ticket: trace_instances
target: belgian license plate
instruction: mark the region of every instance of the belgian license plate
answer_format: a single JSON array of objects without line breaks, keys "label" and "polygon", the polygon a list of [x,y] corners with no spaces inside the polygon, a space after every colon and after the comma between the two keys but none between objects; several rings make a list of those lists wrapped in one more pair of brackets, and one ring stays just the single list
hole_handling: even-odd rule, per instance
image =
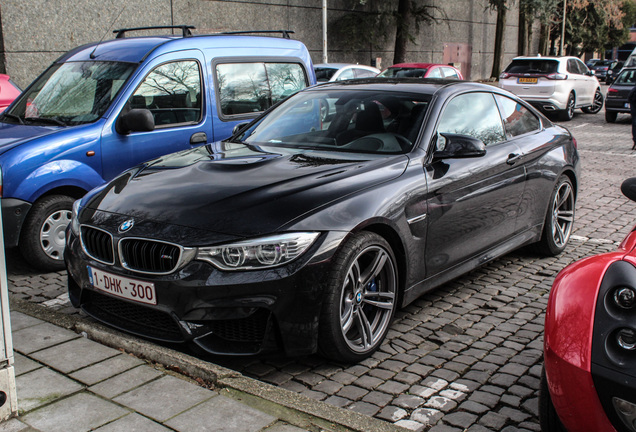
[{"label": "belgian license plate", "polygon": [[87,266],[91,285],[97,289],[108,293],[115,296],[134,301],[153,305],[157,304],[154,284],[149,282],[128,278],[112,274]]},{"label": "belgian license plate", "polygon": [[519,79],[518,77],[518,83],[523,84],[537,84],[538,82],[538,78],[535,77],[531,78],[520,77]]}]

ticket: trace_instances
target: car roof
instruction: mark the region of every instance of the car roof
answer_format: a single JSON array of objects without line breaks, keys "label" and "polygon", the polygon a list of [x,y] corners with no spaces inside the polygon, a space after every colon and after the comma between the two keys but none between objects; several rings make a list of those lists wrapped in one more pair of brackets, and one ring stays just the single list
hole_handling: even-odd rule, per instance
[{"label": "car roof", "polygon": [[428,63],[398,63],[400,64],[395,64],[391,66],[388,67],[391,68],[427,68],[435,66],[443,66],[452,67],[452,66],[444,64]]},{"label": "car roof", "polygon": [[457,93],[472,90],[484,90],[497,93],[506,94],[510,93],[497,87],[490,85],[467,81],[446,79],[434,79],[426,78],[415,80],[407,78],[376,78],[353,79],[326,83],[310,87],[307,91],[326,89],[334,89],[343,88],[355,90],[377,90],[393,92],[406,92],[432,95],[440,90],[445,89],[452,93]]},{"label": "car roof", "polygon": [[276,37],[215,34],[217,35],[193,35],[185,38],[179,35],[168,35],[141,37],[134,37],[118,38],[105,41],[90,43],[76,48],[62,55],[56,62],[79,61],[118,61],[138,63],[143,61],[150,53],[163,47],[168,51],[197,48],[199,49],[220,48],[245,47],[246,38],[248,38],[256,53],[259,47],[273,47],[301,49],[302,45],[300,41]]}]

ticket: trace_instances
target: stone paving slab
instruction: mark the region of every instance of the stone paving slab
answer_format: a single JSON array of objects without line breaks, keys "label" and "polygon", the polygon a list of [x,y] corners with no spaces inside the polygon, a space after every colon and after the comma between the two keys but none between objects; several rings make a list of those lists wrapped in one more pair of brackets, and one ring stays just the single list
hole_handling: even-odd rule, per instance
[{"label": "stone paving slab", "polygon": [[63,373],[69,373],[109,358],[119,355],[119,351],[89,340],[85,338],[78,338],[37,352],[32,354],[31,357]]},{"label": "stone paving slab", "polygon": [[120,395],[128,391],[143,385],[148,382],[155,380],[164,375],[163,373],[149,366],[143,365],[129,370],[115,376],[90,387],[89,390],[103,397],[110,398]]},{"label": "stone paving slab", "polygon": [[14,353],[14,366],[15,376],[19,376],[21,375],[42,367],[42,365],[18,353]]},{"label": "stone paving slab", "polygon": [[106,424],[127,414],[127,410],[118,405],[87,393],[80,393],[29,413],[22,418],[23,422],[42,432],[85,432]]},{"label": "stone paving slab", "polygon": [[[128,407],[151,418],[162,422],[171,418],[185,411],[194,405],[216,396],[208,390],[202,388],[194,387],[184,380],[169,376],[163,376],[163,377],[139,387],[114,399],[115,402]],[[170,401],[168,404],[164,401]]]},{"label": "stone paving slab", "polygon": [[74,339],[79,338],[80,336],[66,329],[62,329],[62,331],[51,324],[43,322],[43,323],[21,329],[13,332],[13,346],[16,351],[24,354],[28,354]]},{"label": "stone paving slab", "polygon": [[25,314],[18,312],[14,313],[10,313],[10,318],[12,331],[17,331],[29,327],[43,323],[38,319]]},{"label": "stone paving slab", "polygon": [[131,432],[170,432],[171,430],[136,413],[131,413],[113,422],[94,430],[97,432],[124,432],[122,431]]},{"label": "stone paving slab", "polygon": [[58,373],[46,368],[40,368],[28,373],[16,377],[16,390],[18,397],[18,409],[22,412],[29,411],[37,407],[45,405],[55,400],[63,397],[83,390],[82,386],[74,381]]},{"label": "stone paving slab", "polygon": [[93,385],[145,363],[143,361],[133,356],[125,354],[120,354],[118,355],[107,359],[94,365],[76,371],[70,374],[70,377],[87,385]]},{"label": "stone paving slab", "polygon": [[258,411],[249,407],[242,406],[240,403],[232,399],[219,395],[191,409],[168,420],[165,424],[181,432],[257,432],[276,422],[276,418],[272,416]]}]

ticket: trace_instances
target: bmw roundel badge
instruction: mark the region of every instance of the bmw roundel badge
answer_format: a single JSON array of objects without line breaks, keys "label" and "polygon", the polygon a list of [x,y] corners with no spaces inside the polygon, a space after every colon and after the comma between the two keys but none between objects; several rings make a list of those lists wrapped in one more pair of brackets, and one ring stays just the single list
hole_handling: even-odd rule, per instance
[{"label": "bmw roundel badge", "polygon": [[134,224],[134,220],[132,219],[130,219],[125,221],[120,225],[118,230],[122,233],[127,231],[131,229],[132,228]]}]

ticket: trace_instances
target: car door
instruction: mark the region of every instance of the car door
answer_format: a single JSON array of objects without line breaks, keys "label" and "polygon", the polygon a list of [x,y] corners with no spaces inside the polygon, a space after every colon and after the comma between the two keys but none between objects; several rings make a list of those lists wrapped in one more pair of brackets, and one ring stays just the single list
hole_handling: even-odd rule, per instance
[{"label": "car door", "polygon": [[[104,126],[102,133],[102,154],[103,176],[105,180],[111,179],[125,169],[155,157],[203,144],[213,137],[212,120],[206,114],[205,91],[203,67],[205,63],[202,53],[196,49],[159,56],[148,64],[134,81],[135,85],[127,89],[124,98]],[[128,109],[148,109],[152,113],[156,129],[146,132],[132,132],[125,134],[117,132],[117,118]]]},{"label": "car door", "polygon": [[582,80],[584,84],[584,91],[586,95],[586,100],[588,103],[588,105],[593,103],[596,88],[600,85],[597,77],[590,73],[590,71],[584,63],[578,59],[574,59],[575,62],[580,72]]},{"label": "car door", "polygon": [[448,133],[467,135],[479,139],[486,144],[486,155],[479,157],[453,158],[434,160],[427,168],[428,200],[428,224],[425,255],[428,276],[434,276],[444,270],[461,264],[473,257],[484,254],[514,234],[517,214],[523,190],[524,168],[519,162],[520,150],[516,144],[506,139],[501,118],[492,93],[487,92],[473,92],[456,96],[448,102],[443,109],[439,119],[434,140],[436,148],[442,150],[446,144],[443,134]]},{"label": "car door", "polygon": [[568,80],[573,81],[573,88],[576,94],[576,107],[591,105],[591,94],[588,88],[588,82],[587,77],[583,73],[575,59],[570,58],[567,61]]}]

